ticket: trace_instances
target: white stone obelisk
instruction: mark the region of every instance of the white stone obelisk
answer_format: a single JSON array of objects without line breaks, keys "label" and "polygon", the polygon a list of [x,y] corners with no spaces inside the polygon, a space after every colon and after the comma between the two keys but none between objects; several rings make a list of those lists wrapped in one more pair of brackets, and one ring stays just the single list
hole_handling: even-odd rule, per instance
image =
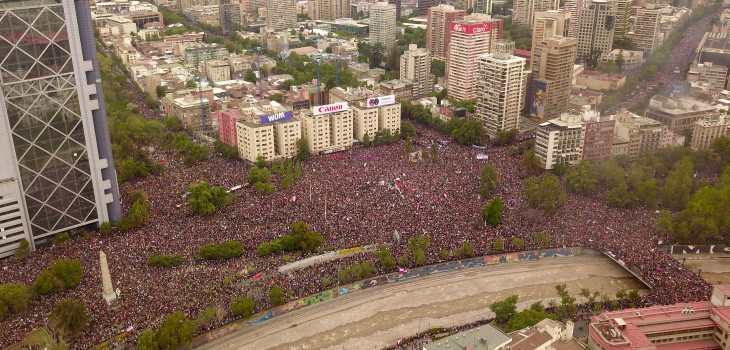
[{"label": "white stone obelisk", "polygon": [[113,288],[106,255],[103,251],[99,251],[100,259],[102,280],[103,290],[103,298],[106,300],[107,304],[110,304],[118,297]]}]

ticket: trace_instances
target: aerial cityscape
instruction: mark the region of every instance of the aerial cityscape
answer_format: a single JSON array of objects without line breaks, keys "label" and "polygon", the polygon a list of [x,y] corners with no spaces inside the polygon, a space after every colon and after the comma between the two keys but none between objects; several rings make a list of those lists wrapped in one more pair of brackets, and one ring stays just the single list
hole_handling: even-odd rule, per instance
[{"label": "aerial cityscape", "polygon": [[0,0],[0,349],[141,349],[217,349],[730,350],[730,33],[730,0],[33,0]]}]

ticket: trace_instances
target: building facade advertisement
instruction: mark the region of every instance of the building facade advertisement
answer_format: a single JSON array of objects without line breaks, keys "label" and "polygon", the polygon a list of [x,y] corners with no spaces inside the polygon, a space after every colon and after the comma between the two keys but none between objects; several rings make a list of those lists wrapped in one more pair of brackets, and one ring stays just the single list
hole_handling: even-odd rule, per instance
[{"label": "building facade advertisement", "polygon": [[367,107],[370,108],[384,106],[393,104],[396,102],[395,95],[386,95],[388,96],[383,96],[371,98],[367,99]]},{"label": "building facade advertisement", "polygon": [[291,110],[286,112],[282,112],[270,115],[263,116],[259,117],[261,118],[261,124],[265,124],[283,121],[288,121],[292,119],[292,114]]},{"label": "building facade advertisement", "polygon": [[532,102],[530,108],[530,113],[531,117],[536,117],[544,120],[545,112],[546,97],[547,91],[547,86],[546,82],[538,80],[534,80],[532,89],[533,93]]},{"label": "building facade advertisement", "polygon": [[473,25],[467,25],[459,23],[452,23],[451,28],[452,32],[458,32],[468,34],[476,34],[484,32],[488,32],[491,31],[491,23],[485,23]]},{"label": "building facade advertisement", "polygon": [[344,102],[337,103],[328,105],[316,106],[312,108],[313,115],[317,115],[328,114],[336,112],[344,111],[349,109],[348,103]]}]

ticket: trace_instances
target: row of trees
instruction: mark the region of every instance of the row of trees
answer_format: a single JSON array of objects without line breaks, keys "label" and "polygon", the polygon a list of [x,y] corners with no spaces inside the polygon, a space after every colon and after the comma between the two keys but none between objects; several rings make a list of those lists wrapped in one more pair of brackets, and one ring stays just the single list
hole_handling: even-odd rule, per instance
[{"label": "row of trees", "polygon": [[414,105],[407,101],[401,101],[401,111],[403,119],[411,119],[446,133],[453,139],[462,144],[483,144],[486,140],[486,133],[484,127],[479,121],[475,120],[468,121],[464,118],[456,117],[452,118],[446,123],[441,119],[432,117],[430,110],[419,104]]},{"label": "row of trees", "polygon": [[223,260],[241,256],[243,252],[243,244],[238,241],[233,240],[215,244],[204,244],[200,249],[200,258],[207,260]]},{"label": "row of trees", "polygon": [[184,261],[182,255],[178,254],[171,255],[163,254],[160,255],[155,254],[148,256],[147,264],[151,266],[165,267],[176,266],[181,265]]},{"label": "row of trees", "polygon": [[365,261],[360,264],[355,263],[342,269],[338,271],[338,280],[342,283],[349,283],[374,274],[378,271],[373,263],[369,261]]}]

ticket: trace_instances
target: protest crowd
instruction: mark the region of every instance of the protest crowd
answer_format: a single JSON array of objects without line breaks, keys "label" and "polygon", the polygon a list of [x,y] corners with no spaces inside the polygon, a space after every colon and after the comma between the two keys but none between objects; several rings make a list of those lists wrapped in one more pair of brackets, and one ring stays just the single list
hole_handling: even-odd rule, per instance
[{"label": "protest crowd", "polygon": [[[89,330],[72,344],[74,348],[89,348],[133,327],[128,340],[132,343],[144,328],[156,329],[168,314],[181,310],[194,319],[207,307],[228,308],[233,297],[253,297],[257,312],[272,307],[267,292],[276,284],[284,291],[287,302],[337,286],[337,271],[347,265],[370,260],[385,274],[373,253],[358,254],[344,259],[314,265],[283,275],[277,270],[286,254],[295,260],[318,254],[314,252],[293,256],[290,252],[261,257],[255,252],[258,245],[290,233],[292,223],[301,220],[323,236],[325,250],[385,244],[395,258],[408,253],[407,239],[430,234],[430,246],[426,251],[426,265],[444,261],[439,253],[442,249],[457,250],[468,240],[477,256],[515,251],[510,242],[514,236],[525,240],[524,250],[539,249],[533,235],[540,231],[550,236],[549,247],[586,246],[612,253],[655,286],[637,306],[708,299],[711,285],[657,248],[658,241],[669,241],[653,225],[659,214],[644,207],[630,210],[608,207],[603,190],[587,197],[568,193],[568,202],[551,215],[528,206],[522,183],[526,173],[521,156],[511,155],[508,147],[492,147],[486,150],[456,144],[437,132],[417,126],[416,151],[433,141],[440,144],[437,162],[410,160],[404,156],[404,142],[363,148],[358,146],[336,154],[312,156],[301,164],[302,178],[285,190],[279,186],[282,176],[272,176],[277,191],[264,196],[248,186],[232,193],[238,196],[231,204],[212,215],[195,214],[185,207],[187,186],[202,181],[231,188],[245,183],[251,164],[215,155],[194,167],[186,167],[174,153],[156,150],[149,157],[165,166],[165,174],[143,178],[119,186],[125,212],[131,206],[126,201],[133,190],[144,190],[149,195],[150,219],[146,225],[126,232],[113,231],[108,237],[93,232],[88,239],[76,235],[70,242],[42,247],[25,260],[5,259],[0,270],[0,283],[17,282],[32,284],[36,275],[58,258],[79,258],[84,274],[80,285],[48,297],[36,297],[28,315],[10,315],[0,322],[0,348],[20,341],[28,331],[47,323],[47,315],[56,301],[71,297],[84,302],[91,317]],[[479,175],[485,164],[496,164],[502,184],[491,195],[500,197],[506,205],[500,226],[487,226],[481,218],[481,208],[493,198],[481,198]],[[243,257],[218,261],[196,260],[201,245],[221,242],[236,239],[244,244]],[[102,297],[99,251],[106,252],[114,288],[119,291],[119,297],[110,308]],[[151,254],[181,254],[186,261],[180,266],[165,268],[146,265]],[[229,313],[198,333],[234,320]],[[493,241],[502,237],[505,249],[494,250]],[[238,275],[233,282],[225,283],[224,278]]]}]

